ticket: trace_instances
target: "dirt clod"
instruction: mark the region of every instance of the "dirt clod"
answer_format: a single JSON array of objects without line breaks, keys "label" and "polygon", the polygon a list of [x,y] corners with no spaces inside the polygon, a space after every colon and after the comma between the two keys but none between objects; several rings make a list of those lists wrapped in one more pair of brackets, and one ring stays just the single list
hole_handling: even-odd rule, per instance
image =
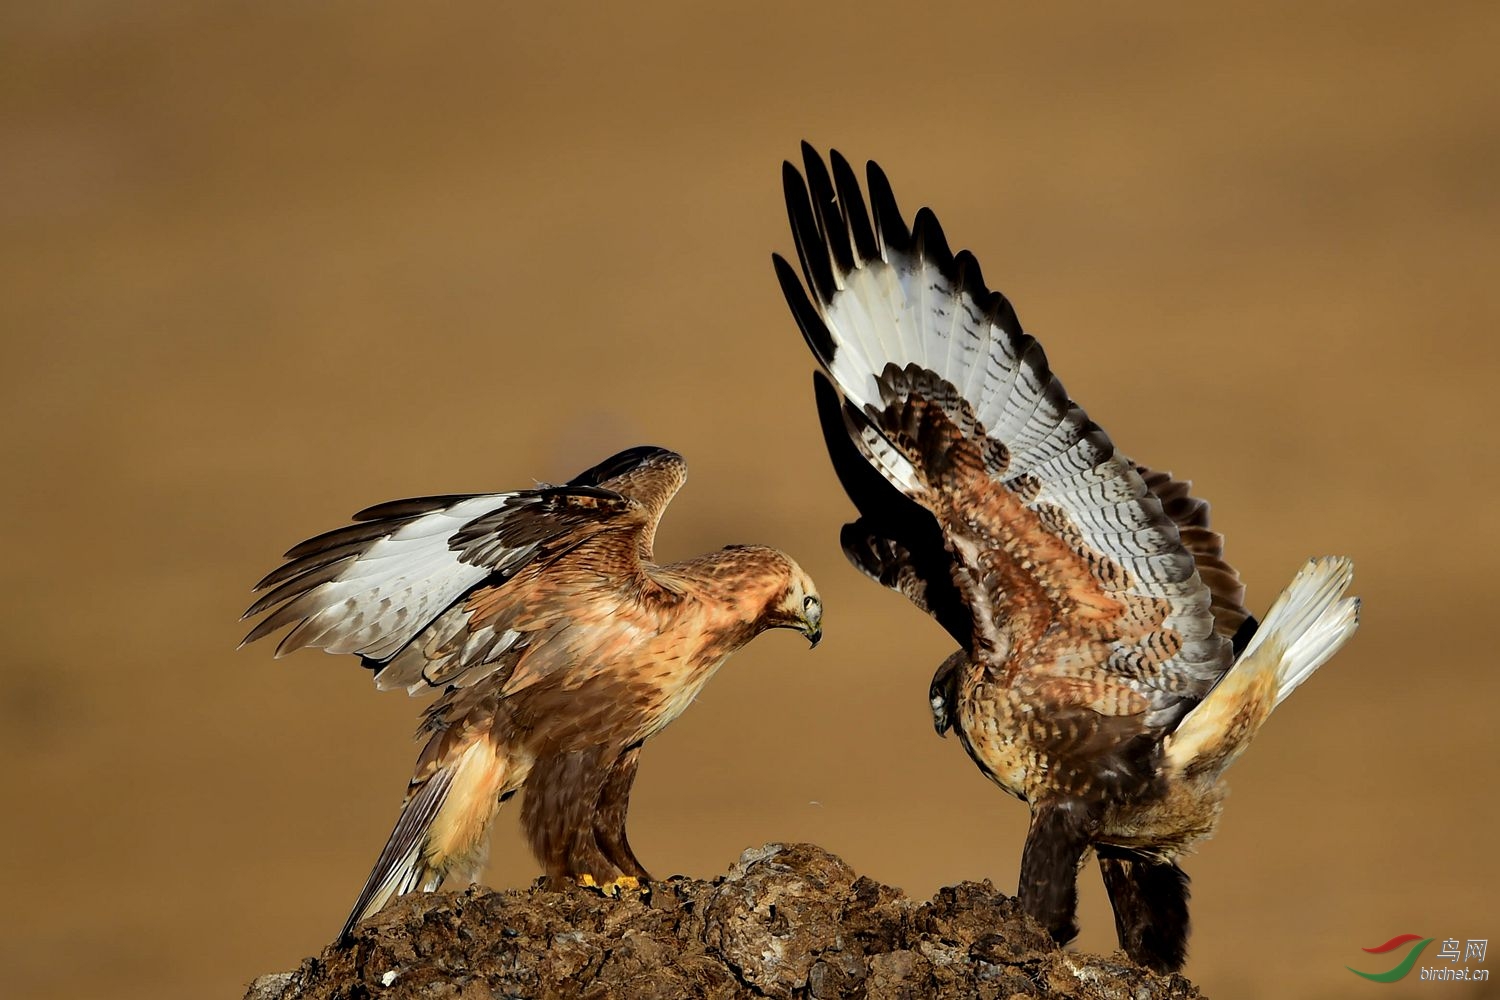
[{"label": "dirt clod", "polygon": [[966,883],[941,890],[924,903],[855,873],[840,859],[811,844],[774,844],[747,851],[727,874],[708,882],[676,877],[650,886],[650,892],[610,900],[588,890],[545,886],[500,892],[475,887],[458,894],[407,895],[356,929],[352,942],[306,960],[295,972],[263,976],[251,984],[245,1000],[364,1000],[414,998],[580,998],[590,1000],[733,1000],[740,998],[865,998],[869,1000],[1041,997],[1195,998],[1199,992],[1181,976],[1156,977],[1117,955],[1107,958],[1060,951],[1015,902],[986,883]]}]

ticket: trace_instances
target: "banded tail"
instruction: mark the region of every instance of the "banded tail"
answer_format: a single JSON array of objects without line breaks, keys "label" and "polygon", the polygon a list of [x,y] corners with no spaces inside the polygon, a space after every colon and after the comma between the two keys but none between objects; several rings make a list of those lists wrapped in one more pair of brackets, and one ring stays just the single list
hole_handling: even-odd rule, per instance
[{"label": "banded tail", "polygon": [[399,818],[336,941],[346,942],[356,924],[382,909],[391,898],[414,891],[433,892],[451,875],[460,875],[472,881],[486,861],[489,829],[501,802],[520,782],[510,780],[509,767],[487,738],[480,737],[450,757],[426,769],[419,762],[419,775],[425,770],[429,773],[413,780]]},{"label": "banded tail", "polygon": [[1346,596],[1353,577],[1353,563],[1346,557],[1321,557],[1309,561],[1275,602],[1237,661],[1202,701],[1184,717],[1166,743],[1166,761],[1171,768],[1184,773],[1222,772],[1242,753],[1271,712],[1345,644],[1359,626],[1360,598]]}]

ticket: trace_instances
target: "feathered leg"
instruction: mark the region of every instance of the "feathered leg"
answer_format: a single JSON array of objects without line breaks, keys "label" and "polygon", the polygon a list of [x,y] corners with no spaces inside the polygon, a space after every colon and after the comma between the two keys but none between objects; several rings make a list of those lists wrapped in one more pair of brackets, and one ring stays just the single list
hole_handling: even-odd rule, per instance
[{"label": "feathered leg", "polygon": [[1097,826],[1090,809],[1079,800],[1064,799],[1038,802],[1033,807],[1031,825],[1023,851],[1018,896],[1025,911],[1041,922],[1060,946],[1076,937],[1079,927],[1076,919],[1078,870]]},{"label": "feathered leg", "polygon": [[627,750],[610,771],[599,798],[593,820],[593,835],[602,853],[627,876],[639,880],[649,880],[649,874],[633,853],[626,834],[626,823],[630,794],[636,774],[641,744],[638,743]]},{"label": "feathered leg", "polygon": [[346,941],[355,924],[380,910],[392,897],[414,891],[435,891],[450,874],[472,877],[487,852],[488,832],[502,798],[524,775],[516,775],[506,755],[484,734],[467,733],[467,741],[455,742],[453,730],[436,733],[419,761],[417,777],[411,783],[399,818],[337,940]]},{"label": "feathered leg", "polygon": [[1175,863],[1155,861],[1129,852],[1113,852],[1106,848],[1099,848],[1099,863],[1114,911],[1119,942],[1131,959],[1141,966],[1163,974],[1180,970],[1185,960],[1190,926],[1188,908],[1189,878]]},{"label": "feathered leg", "polygon": [[609,859],[595,838],[595,807],[609,778],[611,760],[606,761],[604,748],[592,747],[585,750],[559,753],[539,757],[533,766],[522,808],[521,821],[533,852],[548,875],[554,878],[580,879],[586,875],[600,886],[614,882],[621,874],[620,868]]}]

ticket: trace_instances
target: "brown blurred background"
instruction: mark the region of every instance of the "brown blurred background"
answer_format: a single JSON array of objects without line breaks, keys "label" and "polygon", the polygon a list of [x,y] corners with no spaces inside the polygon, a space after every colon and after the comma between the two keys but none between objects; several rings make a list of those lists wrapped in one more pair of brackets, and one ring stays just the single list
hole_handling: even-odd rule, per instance
[{"label": "brown blurred background", "polygon": [[[687,454],[693,478],[669,514],[658,554],[673,559],[735,541],[786,547],[822,585],[828,640],[815,652],[783,632],[757,640],[647,752],[632,815],[632,839],[654,872],[715,875],[750,844],[806,838],[918,896],[967,877],[1013,887],[1027,815],[930,730],[925,686],[950,644],[935,625],[846,566],[835,539],[850,510],[824,457],[810,399],[810,359],[780,298],[767,256],[789,249],[777,168],[803,138],[884,164],[909,215],[926,202],[1011,297],[1072,391],[1130,455],[1195,479],[1262,611],[1307,555],[1351,553],[1367,611],[1360,636],[1282,710],[1239,766],[1223,831],[1193,862],[1195,932],[1188,971],[1213,997],[1338,996],[1377,989],[1344,971],[1392,964],[1358,950],[1396,935],[1499,938],[1494,650],[1497,322],[1500,13],[1491,4],[1286,6],[1231,18],[1184,8],[976,6],[944,13],[908,3],[621,9],[485,3],[391,5],[9,4],[0,16],[0,172],[5,674],[0,690],[7,903],[0,911],[0,971],[10,996],[225,997],[319,949],[336,929],[392,823],[413,756],[418,701],[378,693],[352,660],[236,649],[250,586],[289,545],[378,500],[433,492],[498,490],[566,477],[616,448],[653,441]],[[520,886],[535,876],[509,810],[499,822],[489,884]],[[1107,905],[1094,868],[1085,871],[1083,949],[1115,947]],[[1410,980],[1381,995],[1470,995]]]}]

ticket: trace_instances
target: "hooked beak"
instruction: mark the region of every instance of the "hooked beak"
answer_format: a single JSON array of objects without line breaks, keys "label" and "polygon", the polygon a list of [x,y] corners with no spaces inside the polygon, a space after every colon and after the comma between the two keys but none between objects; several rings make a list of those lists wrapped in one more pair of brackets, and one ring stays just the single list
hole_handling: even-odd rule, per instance
[{"label": "hooked beak", "polygon": [[940,738],[946,738],[947,733],[952,726],[953,721],[948,709],[947,703],[940,693],[933,693],[930,698],[932,709],[934,729]]},{"label": "hooked beak", "polygon": [[823,617],[821,612],[814,615],[801,615],[801,627],[799,631],[807,637],[807,649],[817,649],[817,644],[823,641]]},{"label": "hooked beak", "polygon": [[815,648],[822,639],[822,618],[821,609],[815,606],[805,610],[797,619],[798,630],[808,639],[811,648]]}]

